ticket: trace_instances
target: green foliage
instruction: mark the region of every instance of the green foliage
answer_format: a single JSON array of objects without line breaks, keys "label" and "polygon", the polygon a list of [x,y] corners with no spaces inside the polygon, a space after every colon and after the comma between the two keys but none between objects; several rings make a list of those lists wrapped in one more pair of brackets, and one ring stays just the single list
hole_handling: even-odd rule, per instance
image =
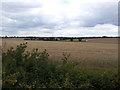
[{"label": "green foliage", "polygon": [[63,53],[63,59],[62,57],[63,63],[61,64],[55,64],[49,61],[49,55],[47,52],[47,50],[42,51],[44,52],[39,52],[39,50],[37,49],[33,49],[33,51],[31,52],[26,51],[27,45],[27,43],[23,43],[23,44],[18,45],[16,49],[11,48],[6,52],[2,52],[3,72],[3,88],[10,88],[8,87],[15,88],[75,88],[96,90],[100,89],[103,90],[110,90],[119,88],[118,76],[117,71],[111,70],[94,69],[90,69],[86,68],[78,67],[77,64],[72,64],[68,63],[68,59],[70,55],[71,54]]}]

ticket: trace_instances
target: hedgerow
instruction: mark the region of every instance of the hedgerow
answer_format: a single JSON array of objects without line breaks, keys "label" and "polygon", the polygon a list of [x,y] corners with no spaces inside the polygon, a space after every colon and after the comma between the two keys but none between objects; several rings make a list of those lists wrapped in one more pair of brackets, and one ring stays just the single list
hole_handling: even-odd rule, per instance
[{"label": "hedgerow", "polygon": [[27,45],[27,43],[23,43],[23,44],[18,45],[16,49],[12,48],[12,47],[6,52],[3,51],[2,54],[2,62],[3,68],[2,72],[3,82],[3,88],[75,88],[97,90],[109,90],[118,89],[119,87],[119,82],[118,77],[117,70],[99,69],[91,69],[83,67],[78,67],[77,64],[74,64],[68,63],[68,56],[69,58],[70,54],[63,53],[63,57],[61,60],[64,62],[61,64],[57,64],[50,62],[49,57],[49,53],[48,55],[47,50],[42,51],[44,52],[39,52],[39,50],[37,49],[33,49],[33,51],[31,52],[26,51]]}]

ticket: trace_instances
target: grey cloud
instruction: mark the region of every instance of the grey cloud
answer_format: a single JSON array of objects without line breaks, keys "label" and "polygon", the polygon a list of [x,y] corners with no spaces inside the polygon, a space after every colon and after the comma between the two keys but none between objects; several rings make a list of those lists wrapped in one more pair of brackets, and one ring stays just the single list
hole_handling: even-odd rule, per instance
[{"label": "grey cloud", "polygon": [[112,3],[108,2],[110,3],[101,3],[98,5],[94,5],[94,4],[91,6],[87,6],[88,10],[88,12],[89,12],[95,15],[94,17],[89,17],[89,16],[85,18],[84,17],[85,23],[85,25],[83,26],[88,27],[92,27],[98,24],[109,24],[118,25],[118,18],[117,20],[118,14],[118,7],[117,3]]},{"label": "grey cloud", "polygon": [[54,28],[56,25],[56,23],[50,23],[45,20],[44,19],[41,15],[37,16],[36,14],[36,16],[27,15],[23,15],[19,16],[16,16],[16,18],[14,17],[13,19],[12,17],[8,19],[15,20],[18,22],[9,23],[5,22],[3,24],[4,27],[20,28],[23,29],[23,28],[27,28],[26,29],[38,27],[43,28],[54,29]]},{"label": "grey cloud", "polygon": [[29,10],[33,8],[41,7],[42,5],[38,3],[31,3],[33,4],[29,3],[15,2],[2,2],[2,9],[3,11],[15,13],[28,11]]},{"label": "grey cloud", "polygon": [[[28,30],[29,33],[31,31],[30,28],[37,28],[37,27],[41,29],[49,29],[52,31],[40,31],[38,32],[47,33],[52,33],[56,30],[60,30],[64,29],[64,30],[68,28],[74,28],[74,29],[82,27],[93,27],[97,25],[98,24],[110,24],[117,25],[117,4],[115,3],[99,3],[97,6],[96,3],[90,4],[91,5],[85,4],[86,5],[82,8],[85,12],[89,12],[91,15],[84,15],[84,12],[82,16],[81,14],[83,13],[79,13],[78,17],[72,18],[68,18],[68,17],[63,15],[61,20],[55,21],[54,20],[55,17],[51,16],[53,15],[47,15],[41,12],[42,13],[35,14],[31,14],[30,11],[31,10],[34,8],[41,8],[42,6],[42,4],[38,3],[24,3],[11,2],[7,3],[2,3],[2,6],[3,16],[16,22],[8,22],[7,19],[5,23],[3,20],[3,27],[7,27],[3,29],[3,31],[10,34],[14,34],[18,33],[18,30],[23,30],[21,31]],[[78,25],[72,25],[70,24],[74,22],[78,22]],[[92,14],[94,16],[91,16]],[[83,22],[83,24],[80,23]],[[14,32],[14,33],[11,32],[15,31]],[[90,33],[92,33],[91,31]],[[54,22],[51,22],[52,21]]]}]

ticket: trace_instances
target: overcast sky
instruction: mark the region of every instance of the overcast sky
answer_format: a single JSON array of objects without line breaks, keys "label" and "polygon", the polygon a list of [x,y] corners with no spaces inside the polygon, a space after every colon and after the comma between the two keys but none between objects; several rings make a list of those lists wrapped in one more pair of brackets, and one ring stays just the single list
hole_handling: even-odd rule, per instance
[{"label": "overcast sky", "polygon": [[91,36],[117,36],[118,34],[118,7],[118,1],[120,0],[2,0],[2,8],[0,5],[0,12],[2,17],[0,19],[2,22],[0,25],[0,31],[2,31],[2,33],[0,36],[41,36],[39,37],[47,36],[51,36],[55,37],[62,36],[70,36],[74,37]]}]

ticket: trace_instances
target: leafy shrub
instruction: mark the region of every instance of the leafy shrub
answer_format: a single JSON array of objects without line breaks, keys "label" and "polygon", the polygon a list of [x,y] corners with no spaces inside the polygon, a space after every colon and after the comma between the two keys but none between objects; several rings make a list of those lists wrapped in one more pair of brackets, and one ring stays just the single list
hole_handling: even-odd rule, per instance
[{"label": "leafy shrub", "polygon": [[91,69],[79,67],[77,65],[71,64],[67,62],[70,55],[71,54],[63,53],[63,59],[62,57],[63,63],[61,64],[55,64],[49,61],[49,55],[47,52],[47,50],[42,51],[44,52],[39,52],[38,49],[33,49],[33,51],[31,52],[26,51],[27,45],[27,43],[23,43],[23,44],[18,45],[16,49],[10,48],[7,52],[3,52],[2,54],[3,68],[3,88],[26,88],[74,88],[89,89],[93,90],[102,89],[108,89],[110,90],[119,88],[118,75],[116,71],[112,70],[107,70],[95,69]]}]

